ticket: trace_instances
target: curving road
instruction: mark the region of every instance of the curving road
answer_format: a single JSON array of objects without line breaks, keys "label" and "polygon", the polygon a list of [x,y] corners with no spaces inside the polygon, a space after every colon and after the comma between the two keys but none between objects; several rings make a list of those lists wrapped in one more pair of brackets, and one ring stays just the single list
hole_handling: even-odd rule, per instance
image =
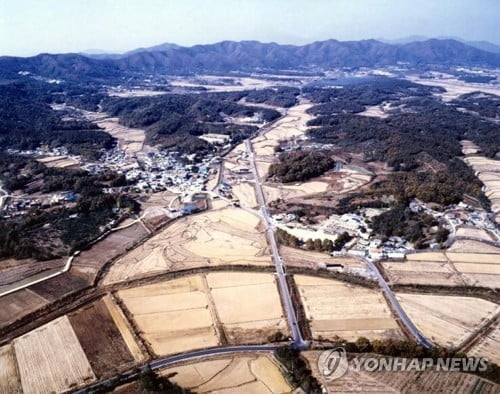
[{"label": "curving road", "polygon": [[362,261],[363,260],[376,276],[379,284],[382,289],[386,295],[393,309],[396,313],[409,332],[414,336],[418,343],[428,349],[432,348],[433,346],[432,342],[425,338],[409,318],[399,303],[394,294],[378,269],[374,263],[369,258],[365,257],[361,257]]},{"label": "curving road", "polygon": [[[214,348],[190,352],[163,358],[151,362],[138,368],[134,368],[125,372],[120,375],[123,380],[136,378],[141,373],[150,369],[155,370],[170,366],[179,363],[209,356],[248,352],[275,352],[281,345],[244,345],[242,346],[234,346]],[[76,394],[93,393],[108,388],[112,388],[115,384],[119,383],[118,377],[112,378],[100,381],[74,392]]]}]

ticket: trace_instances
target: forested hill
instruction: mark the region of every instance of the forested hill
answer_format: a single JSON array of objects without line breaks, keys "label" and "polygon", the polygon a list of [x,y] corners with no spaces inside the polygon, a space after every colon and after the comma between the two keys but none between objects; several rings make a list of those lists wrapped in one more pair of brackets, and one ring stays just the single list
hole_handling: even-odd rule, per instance
[{"label": "forested hill", "polygon": [[240,42],[226,41],[214,44],[189,47],[179,47],[174,45],[158,46],[156,50],[133,51],[120,57],[97,59],[75,54],[61,54],[57,55],[45,54],[27,58],[7,57],[0,57],[0,78],[13,78],[21,71],[26,71],[45,77],[71,80],[84,78],[101,79],[120,77],[130,73],[148,73],[183,74],[197,72],[214,72],[297,69],[314,67],[319,68],[344,67],[368,67],[390,65],[404,62],[410,65],[424,66],[429,64],[500,67],[500,54],[484,51],[454,40],[432,40],[402,44],[389,44],[374,40],[344,41],[330,40],[299,46],[244,41]]}]

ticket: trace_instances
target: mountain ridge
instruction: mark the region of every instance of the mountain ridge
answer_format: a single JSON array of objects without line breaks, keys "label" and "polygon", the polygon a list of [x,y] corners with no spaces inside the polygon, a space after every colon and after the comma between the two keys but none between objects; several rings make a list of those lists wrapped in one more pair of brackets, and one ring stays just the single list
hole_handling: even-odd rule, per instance
[{"label": "mountain ridge", "polygon": [[450,65],[500,67],[500,54],[489,52],[473,47],[452,39],[432,39],[401,44],[389,44],[372,39],[353,41],[341,41],[331,39],[303,45],[285,45],[274,43],[264,43],[257,41],[223,41],[213,44],[196,45],[189,47],[183,47],[168,43],[153,47],[131,51],[119,57],[96,57],[79,54],[42,54],[27,58],[15,57],[0,57],[0,77],[13,76],[23,70],[48,78],[74,79],[83,78],[112,78],[122,76],[128,73],[144,73],[183,74],[203,72],[217,72],[296,69],[325,69],[339,67],[370,67],[394,65],[401,63],[418,66],[432,65]]}]

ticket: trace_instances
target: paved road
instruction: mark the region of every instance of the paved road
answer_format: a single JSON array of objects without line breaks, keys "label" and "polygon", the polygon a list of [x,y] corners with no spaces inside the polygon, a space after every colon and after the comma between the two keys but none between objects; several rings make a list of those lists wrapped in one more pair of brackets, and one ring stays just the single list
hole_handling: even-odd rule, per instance
[{"label": "paved road", "polygon": [[249,139],[245,142],[255,181],[255,188],[257,196],[257,200],[260,207],[260,211],[264,219],[267,233],[277,274],[281,297],[286,310],[287,317],[291,327],[294,347],[300,349],[306,348],[308,344],[303,338],[300,331],[288,286],[286,280],[286,275],[284,266],[280,256],[275,236],[274,229],[269,216],[266,205],[262,186],[257,169],[252,145]]},{"label": "paved road", "polygon": [[[147,369],[155,370],[173,365],[178,363],[208,356],[220,355],[247,352],[273,352],[282,345],[245,345],[243,346],[234,346],[215,348],[190,352],[160,359],[154,361],[141,367],[132,369],[121,374],[122,379],[131,379],[137,377],[139,373],[149,370]],[[97,382],[84,388],[75,392],[75,394],[81,394],[94,392],[111,387],[118,382],[117,377]]]},{"label": "paved road", "polygon": [[433,347],[433,344],[420,333],[420,332],[409,318],[399,303],[394,294],[378,269],[372,261],[368,258],[362,256],[362,260],[369,266],[372,271],[376,276],[380,286],[386,295],[391,304],[393,309],[410,333],[414,336],[418,343],[425,347],[429,349]]}]

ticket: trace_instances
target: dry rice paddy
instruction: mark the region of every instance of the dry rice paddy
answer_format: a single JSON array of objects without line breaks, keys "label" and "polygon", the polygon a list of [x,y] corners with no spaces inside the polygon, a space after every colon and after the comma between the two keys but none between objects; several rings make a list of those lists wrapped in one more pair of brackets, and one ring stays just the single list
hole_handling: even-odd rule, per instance
[{"label": "dry rice paddy", "polygon": [[219,343],[208,304],[208,299],[203,287],[202,276],[191,276],[170,281],[120,291],[118,294],[131,314],[144,339],[149,343],[154,352],[158,355],[174,354],[189,350],[215,346]]},{"label": "dry rice paddy", "polygon": [[268,336],[279,331],[283,333],[288,332],[287,323],[282,310],[280,299],[274,275],[258,273],[235,273],[225,272],[223,273],[211,273],[207,275],[207,281],[216,310],[226,336],[231,343],[263,343],[267,341]]},{"label": "dry rice paddy", "polygon": [[162,371],[162,375],[169,376],[176,374],[170,379],[183,387],[199,393],[236,393],[275,394],[288,393],[292,390],[282,375],[279,367],[270,357],[261,355],[237,355],[237,356],[212,359],[170,368]]},{"label": "dry rice paddy", "polygon": [[104,281],[105,284],[113,283],[161,272],[197,267],[205,267],[221,265],[271,265],[271,259],[268,253],[266,239],[260,228],[260,220],[258,216],[241,209],[231,207],[190,216],[177,220],[160,233],[127,254],[112,266]]},{"label": "dry rice paddy", "polygon": [[[391,283],[400,284],[413,284],[454,286],[460,285],[487,287],[500,287],[500,255],[496,253],[463,253],[462,249],[470,251],[474,249],[458,245],[453,251],[418,253],[406,255],[406,261],[397,263],[393,262],[383,262],[382,264]],[[498,248],[486,244],[474,245],[479,250],[486,252],[498,252]],[[467,245],[475,241],[465,241]]]},{"label": "dry rice paddy", "polygon": [[[352,392],[373,393],[482,393],[498,393],[499,386],[475,375],[448,371],[436,371],[431,368],[424,371],[413,370],[409,371],[368,371],[364,369],[356,370],[354,363],[350,363],[350,367],[346,374],[339,378],[331,381],[326,381],[318,368],[317,363],[320,351],[308,351],[303,353],[308,362],[313,374],[326,389],[328,393],[348,393]],[[376,357],[381,358],[380,356],[369,355],[370,358]]]},{"label": "dry rice paddy", "polygon": [[15,356],[14,351],[11,345],[6,345],[1,347],[0,348],[0,393],[11,394],[18,393],[22,393],[21,386],[19,376],[17,368],[17,364]]},{"label": "dry rice paddy", "polygon": [[273,275],[263,273],[221,272],[187,277],[119,291],[118,293],[143,338],[157,355],[163,355],[216,346],[220,341],[226,341],[232,344],[257,343],[267,342],[269,336],[279,331],[286,335],[288,334],[287,324],[282,310],[277,286]]},{"label": "dry rice paddy", "polygon": [[497,215],[496,220],[499,224],[500,222],[500,160],[491,159],[481,156],[470,156],[463,159],[467,164],[472,167],[478,177],[485,186],[485,195],[491,200],[491,210]]},{"label": "dry rice paddy", "polygon": [[425,336],[435,343],[448,347],[457,346],[462,342],[485,322],[500,310],[499,306],[491,302],[482,299],[469,297],[424,295],[418,294],[402,294],[397,294],[397,298],[405,311],[411,320],[421,332]]},{"label": "dry rice paddy", "polygon": [[474,345],[468,353],[468,355],[485,358],[489,361],[494,363],[498,365],[500,364],[500,327],[497,322],[496,327],[487,335],[481,339],[478,343]]},{"label": "dry rice paddy", "polygon": [[252,183],[245,182],[241,182],[241,183],[233,185],[232,190],[233,194],[239,201],[241,206],[245,208],[254,208],[258,206],[255,194],[255,189]]},{"label": "dry rice paddy", "polygon": [[60,392],[92,382],[96,378],[68,318],[64,316],[53,321],[14,340],[14,346],[19,368],[23,391],[25,393],[45,393]]},{"label": "dry rice paddy", "polygon": [[338,281],[314,277],[297,275],[293,277],[297,285],[305,312],[310,324],[314,339],[322,339],[331,340],[338,336],[346,340],[356,340],[360,335],[371,339],[384,338],[402,338],[403,336],[381,292],[350,285]]}]

